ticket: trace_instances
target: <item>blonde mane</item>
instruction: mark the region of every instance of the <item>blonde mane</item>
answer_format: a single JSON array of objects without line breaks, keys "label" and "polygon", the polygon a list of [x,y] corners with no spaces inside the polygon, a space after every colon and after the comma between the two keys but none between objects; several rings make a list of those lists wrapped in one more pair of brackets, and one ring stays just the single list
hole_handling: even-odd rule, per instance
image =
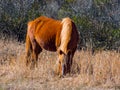
[{"label": "blonde mane", "polygon": [[62,50],[66,55],[67,53],[67,46],[71,38],[72,28],[72,23],[71,19],[67,17],[68,18],[64,18],[62,21],[62,29],[60,37],[61,37],[61,44],[59,49]]}]

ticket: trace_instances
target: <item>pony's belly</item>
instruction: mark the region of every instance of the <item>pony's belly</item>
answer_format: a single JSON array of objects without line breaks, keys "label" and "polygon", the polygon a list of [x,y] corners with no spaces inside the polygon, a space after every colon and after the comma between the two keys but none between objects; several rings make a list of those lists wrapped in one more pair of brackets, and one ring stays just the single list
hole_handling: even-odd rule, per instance
[{"label": "pony's belly", "polygon": [[50,51],[56,51],[56,49],[55,45],[51,43],[48,43],[44,45],[44,49]]},{"label": "pony's belly", "polygon": [[50,41],[48,42],[40,42],[40,44],[41,48],[49,51],[56,51],[55,41],[54,43],[54,41]]}]

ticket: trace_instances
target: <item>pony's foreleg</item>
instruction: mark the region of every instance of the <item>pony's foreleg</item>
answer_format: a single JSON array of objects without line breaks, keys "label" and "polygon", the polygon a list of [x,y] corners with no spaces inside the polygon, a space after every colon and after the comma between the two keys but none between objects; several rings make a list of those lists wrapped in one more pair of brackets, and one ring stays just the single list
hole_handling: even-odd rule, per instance
[{"label": "pony's foreleg", "polygon": [[68,52],[67,59],[66,63],[67,61],[67,73],[70,73],[71,72],[72,62],[73,64],[73,59],[76,49],[76,48]]},{"label": "pony's foreleg", "polygon": [[71,53],[66,57],[68,58],[66,62],[68,63],[66,64],[67,66],[66,72],[69,73],[70,73],[73,60],[73,54]]}]

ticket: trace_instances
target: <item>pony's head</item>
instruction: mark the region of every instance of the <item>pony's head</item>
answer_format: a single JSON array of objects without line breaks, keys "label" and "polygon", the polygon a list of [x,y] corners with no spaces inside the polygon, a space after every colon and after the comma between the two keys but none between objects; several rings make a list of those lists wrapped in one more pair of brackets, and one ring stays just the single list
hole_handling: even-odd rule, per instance
[{"label": "pony's head", "polygon": [[69,18],[64,18],[61,23],[62,25],[62,29],[60,35],[60,45],[58,49],[57,50],[58,54],[57,69],[57,73],[61,76],[66,75],[64,74],[69,73],[67,72],[71,70],[69,69],[71,64],[70,63],[71,61],[70,56],[71,54],[69,53],[71,53],[69,49],[68,48],[68,44],[69,44],[71,40],[72,30],[72,20]]},{"label": "pony's head", "polygon": [[72,63],[71,51],[69,50],[68,49],[67,53],[65,53],[61,50],[58,50],[58,58],[57,62],[56,66],[57,64],[56,72],[60,77],[66,75],[68,73],[70,73],[70,70]]},{"label": "pony's head", "polygon": [[70,73],[70,68],[72,64],[72,61],[70,57],[71,53],[71,51],[69,49],[66,54],[60,50],[58,56],[59,54],[59,59],[61,66],[62,69],[60,71],[61,73],[59,74],[64,75],[67,73]]}]

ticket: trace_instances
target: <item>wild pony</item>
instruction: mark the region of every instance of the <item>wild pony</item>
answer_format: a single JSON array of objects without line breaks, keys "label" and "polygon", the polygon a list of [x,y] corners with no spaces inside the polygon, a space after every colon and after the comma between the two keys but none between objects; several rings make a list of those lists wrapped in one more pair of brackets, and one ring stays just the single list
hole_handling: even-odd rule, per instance
[{"label": "wild pony", "polygon": [[71,69],[72,61],[73,57],[77,47],[78,39],[79,41],[79,36],[78,32],[74,23],[71,19],[67,17],[67,18],[62,19],[62,21],[58,20],[54,20],[54,19],[43,16],[41,16],[36,19],[32,21],[28,22],[27,32],[26,39],[26,63],[27,67],[29,64],[31,68],[37,67],[38,56],[42,51],[44,49],[50,51],[57,51],[58,55],[58,59],[56,64],[57,64],[56,70],[55,70],[57,74],[61,76],[67,74],[65,73],[69,73]]}]

